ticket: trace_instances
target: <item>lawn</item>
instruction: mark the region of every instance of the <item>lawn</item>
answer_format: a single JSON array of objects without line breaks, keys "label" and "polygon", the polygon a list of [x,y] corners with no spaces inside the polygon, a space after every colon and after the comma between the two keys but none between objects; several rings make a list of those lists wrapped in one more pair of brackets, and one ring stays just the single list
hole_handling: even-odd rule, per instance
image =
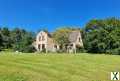
[{"label": "lawn", "polygon": [[0,55],[0,81],[110,81],[110,72],[113,71],[119,71],[120,73],[120,56],[114,55],[109,55],[87,54],[48,54],[21,54],[1,52]]}]

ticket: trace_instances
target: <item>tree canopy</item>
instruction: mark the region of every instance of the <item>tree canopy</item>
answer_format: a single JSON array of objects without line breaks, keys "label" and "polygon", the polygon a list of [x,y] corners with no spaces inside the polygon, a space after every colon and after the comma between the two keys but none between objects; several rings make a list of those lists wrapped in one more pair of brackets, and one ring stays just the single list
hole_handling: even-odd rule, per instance
[{"label": "tree canopy", "polygon": [[95,20],[95,19],[90,21],[90,22],[86,24],[86,26],[84,30],[84,42],[85,48],[88,52],[97,53],[107,53],[116,54],[120,54],[120,20],[115,18],[110,18],[106,19],[100,20]]},{"label": "tree canopy", "polygon": [[2,27],[4,28],[1,28],[0,33],[1,31],[0,36],[0,40],[1,42],[0,43],[1,49],[13,49],[15,51],[25,52],[29,52],[30,51],[26,51],[29,50],[30,48],[34,48],[32,46],[32,44],[34,40],[34,36],[32,32],[29,32],[23,29],[16,28],[12,30],[10,30],[6,27]]}]

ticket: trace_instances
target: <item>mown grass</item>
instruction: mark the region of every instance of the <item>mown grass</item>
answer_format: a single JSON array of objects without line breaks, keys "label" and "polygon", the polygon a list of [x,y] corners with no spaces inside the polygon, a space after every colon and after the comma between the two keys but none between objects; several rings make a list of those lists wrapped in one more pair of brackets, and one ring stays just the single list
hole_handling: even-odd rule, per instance
[{"label": "mown grass", "polygon": [[1,52],[0,55],[0,81],[110,81],[110,72],[113,71],[119,71],[120,73],[120,56],[108,55],[104,55],[80,54],[24,54],[26,53],[21,54],[21,53],[19,54],[7,52]]}]

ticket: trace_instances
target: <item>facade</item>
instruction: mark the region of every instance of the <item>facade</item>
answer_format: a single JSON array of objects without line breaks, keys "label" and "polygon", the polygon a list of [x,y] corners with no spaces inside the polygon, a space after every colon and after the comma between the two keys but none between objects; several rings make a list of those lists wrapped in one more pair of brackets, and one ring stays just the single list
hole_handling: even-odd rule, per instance
[{"label": "facade", "polygon": [[[43,31],[41,31],[37,34],[36,38],[36,42],[35,40],[34,45],[36,49],[36,50],[41,52],[42,51],[49,52],[47,51],[53,52],[57,52],[55,51],[60,50],[59,45],[55,43],[54,38],[53,40],[52,35],[47,32]],[[80,31],[72,31],[69,35],[69,40],[70,42],[67,46],[67,51],[70,52],[76,52],[76,48],[79,47],[83,47],[83,44],[81,35]]]},{"label": "facade", "polygon": [[58,46],[54,41],[52,37],[49,33],[42,31],[38,33],[36,37],[36,42],[35,40],[34,45],[36,49],[36,50],[41,52],[42,51],[46,51],[46,52],[50,51],[54,52],[58,50],[59,49]]}]

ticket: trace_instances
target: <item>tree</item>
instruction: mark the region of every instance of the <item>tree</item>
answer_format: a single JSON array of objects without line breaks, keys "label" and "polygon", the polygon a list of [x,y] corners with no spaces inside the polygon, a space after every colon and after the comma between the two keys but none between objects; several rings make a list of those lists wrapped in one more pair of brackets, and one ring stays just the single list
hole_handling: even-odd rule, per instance
[{"label": "tree", "polygon": [[22,34],[23,34],[21,30],[18,28],[16,28],[12,30],[11,33],[12,44],[12,48],[15,50],[19,50],[20,46],[20,42],[22,38]]},{"label": "tree", "polygon": [[1,30],[1,33],[3,41],[3,48],[6,49],[11,48],[11,41],[12,41],[10,37],[10,31],[7,27],[3,27]]},{"label": "tree", "polygon": [[62,28],[60,28],[56,30],[53,34],[53,37],[56,43],[60,45],[60,49],[64,51],[66,50],[66,46],[69,42],[68,36],[69,38],[69,34],[72,30],[76,30],[74,28],[64,27]]},{"label": "tree", "polygon": [[97,20],[91,20],[86,26],[84,30],[84,44],[85,48],[88,52],[97,53],[107,53],[116,54],[120,54],[120,20],[115,18],[107,18],[109,19]]},{"label": "tree", "polygon": [[[32,47],[32,44],[34,40],[34,36],[32,32],[27,32],[27,31],[23,29],[16,28],[12,31],[11,36],[11,37],[13,41],[12,40],[13,44],[12,45],[14,50],[22,52],[29,52],[33,51],[29,49],[31,49],[35,47]],[[34,51],[34,49],[33,50]]]},{"label": "tree", "polygon": [[1,33],[0,34],[0,52],[2,49],[3,43],[3,39]]},{"label": "tree", "polygon": [[[33,48],[32,45],[34,39],[33,38],[34,38],[31,32],[28,32],[24,36],[20,42],[20,51],[22,51],[22,52],[29,52],[30,51],[30,52],[32,52],[32,50],[29,50],[29,49]],[[29,51],[28,50],[29,50]],[[34,51],[33,51],[34,52]]]}]

